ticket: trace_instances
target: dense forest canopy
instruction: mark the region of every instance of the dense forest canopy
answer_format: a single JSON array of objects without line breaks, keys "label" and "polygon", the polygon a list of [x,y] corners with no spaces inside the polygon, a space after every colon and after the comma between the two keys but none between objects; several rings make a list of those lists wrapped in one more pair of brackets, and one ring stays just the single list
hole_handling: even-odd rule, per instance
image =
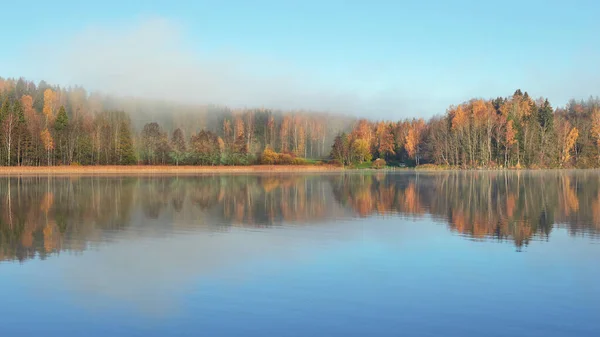
[{"label": "dense forest canopy", "polygon": [[600,99],[572,100],[563,108],[554,108],[546,98],[534,99],[520,89],[510,96],[491,99],[475,99],[449,107],[445,114],[427,120],[375,121],[325,113],[298,111],[276,111],[263,108],[234,110],[217,106],[193,106],[125,98],[116,98],[88,92],[80,87],[63,88],[42,82],[38,84],[22,79],[0,79],[0,165],[123,165],[136,164],[208,165],[283,164],[307,163],[299,158],[330,159],[341,165],[353,165],[372,162],[376,165],[418,165],[428,163],[456,167],[472,167],[583,168],[600,166]]}]

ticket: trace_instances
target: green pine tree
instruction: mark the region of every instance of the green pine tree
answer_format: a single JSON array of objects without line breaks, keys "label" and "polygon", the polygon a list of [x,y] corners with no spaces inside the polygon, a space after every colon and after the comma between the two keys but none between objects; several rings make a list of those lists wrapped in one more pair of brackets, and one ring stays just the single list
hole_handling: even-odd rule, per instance
[{"label": "green pine tree", "polygon": [[0,109],[0,122],[2,122],[6,116],[10,113],[10,104],[8,98],[5,98]]},{"label": "green pine tree", "polygon": [[69,119],[65,109],[64,106],[61,106],[57,115],[55,122],[54,127],[56,131],[60,132],[64,130],[68,127]]},{"label": "green pine tree", "polygon": [[118,151],[117,149],[119,164],[122,165],[132,165],[137,163],[131,134],[131,130],[130,126],[127,122],[123,121],[121,124],[119,131],[119,138]]},{"label": "green pine tree", "polygon": [[548,100],[546,99],[542,107],[539,109],[538,114],[538,121],[541,127],[551,129],[553,126],[553,120],[554,118],[553,113],[553,109],[550,104]]}]

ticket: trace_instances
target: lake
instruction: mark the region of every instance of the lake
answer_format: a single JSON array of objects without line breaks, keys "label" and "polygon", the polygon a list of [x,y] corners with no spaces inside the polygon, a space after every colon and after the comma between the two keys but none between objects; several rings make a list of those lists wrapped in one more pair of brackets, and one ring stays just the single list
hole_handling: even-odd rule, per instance
[{"label": "lake", "polygon": [[471,336],[600,336],[600,175],[599,171],[473,172],[392,172],[175,176],[33,176],[0,178],[0,336]]}]

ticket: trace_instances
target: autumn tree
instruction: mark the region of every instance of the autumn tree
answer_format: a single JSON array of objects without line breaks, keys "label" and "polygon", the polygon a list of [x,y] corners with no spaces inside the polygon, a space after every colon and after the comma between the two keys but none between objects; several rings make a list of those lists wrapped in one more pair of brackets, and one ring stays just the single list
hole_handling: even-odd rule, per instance
[{"label": "autumn tree", "polygon": [[246,155],[248,152],[248,145],[243,135],[239,135],[235,140],[233,146],[234,154],[242,155]]},{"label": "autumn tree", "polygon": [[47,165],[50,166],[51,164],[50,157],[50,153],[54,148],[54,142],[49,130],[46,127],[41,133],[40,137],[46,151],[47,157]]},{"label": "autumn tree", "polygon": [[147,164],[155,165],[159,163],[164,164],[168,156],[169,150],[169,146],[167,136],[157,122],[153,122],[151,123],[147,123],[144,127],[141,134],[142,160]]},{"label": "autumn tree", "polygon": [[571,161],[572,155],[579,133],[577,128],[571,126],[569,122],[561,118],[557,127],[557,134],[559,153],[559,163],[560,167],[563,167]]},{"label": "autumn tree", "polygon": [[361,139],[365,140],[369,148],[370,148],[373,143],[373,127],[369,121],[365,119],[360,119],[354,129],[352,133],[352,139]]},{"label": "autumn tree", "polygon": [[305,119],[300,116],[296,115],[292,122],[292,136],[294,148],[294,152],[297,156],[301,156],[306,157],[306,136]]},{"label": "autumn tree", "polygon": [[46,128],[47,126],[48,128],[48,124],[52,122],[54,115],[56,100],[57,99],[56,94],[53,90],[48,88],[44,91],[43,98],[44,103],[43,108],[43,113],[45,117]]},{"label": "autumn tree", "polygon": [[395,154],[394,147],[394,137],[388,124],[384,122],[378,122],[376,131],[377,141],[377,151],[380,159],[387,159],[391,156]]},{"label": "autumn tree", "polygon": [[600,107],[595,107],[591,115],[591,132],[593,139],[595,142],[597,157],[597,164],[600,164]]},{"label": "autumn tree", "polygon": [[193,160],[195,164],[204,165],[219,165],[221,158],[221,151],[218,136],[210,131],[201,130],[200,132],[192,136],[190,142],[190,149],[192,153]]},{"label": "autumn tree", "polygon": [[420,161],[421,135],[425,128],[425,123],[423,119],[418,119],[411,122],[407,137],[406,138],[406,149],[410,157],[414,159],[418,166]]},{"label": "autumn tree", "polygon": [[235,124],[234,135],[235,139],[242,137],[245,137],[245,133],[246,133],[244,122],[242,116],[236,116],[235,120]]},{"label": "autumn tree", "polygon": [[505,136],[505,166],[508,166],[509,162],[509,155],[514,146],[517,142],[516,133],[516,131],[513,126],[513,121],[512,119],[507,121],[506,125]]},{"label": "autumn tree", "polygon": [[234,154],[241,155],[246,155],[248,152],[248,145],[246,137],[246,130],[244,126],[244,121],[239,115],[235,120],[235,124],[233,150]]},{"label": "autumn tree", "polygon": [[351,147],[351,155],[352,161],[360,163],[367,162],[371,161],[372,157],[369,144],[366,139],[357,139],[352,142]]}]

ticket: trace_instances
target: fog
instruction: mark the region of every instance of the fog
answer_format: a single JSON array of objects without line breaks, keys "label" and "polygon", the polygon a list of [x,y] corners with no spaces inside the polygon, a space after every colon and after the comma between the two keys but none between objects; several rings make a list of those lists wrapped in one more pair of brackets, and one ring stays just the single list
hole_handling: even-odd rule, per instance
[{"label": "fog", "polygon": [[[306,110],[394,120],[443,114],[448,106],[474,98],[489,98],[511,95],[518,87],[533,97],[547,96],[555,107],[564,106],[570,98],[583,99],[596,94],[600,84],[596,62],[599,52],[597,46],[572,43],[554,46],[544,41],[537,42],[540,56],[530,60],[526,57],[532,50],[524,50],[522,55],[511,54],[481,41],[473,41],[466,45],[448,47],[436,35],[418,45],[401,33],[397,40],[370,44],[369,54],[379,55],[385,52],[388,43],[397,43],[399,51],[385,63],[376,62],[377,57],[352,63],[342,59],[327,60],[328,50],[323,50],[323,59],[311,66],[297,54],[294,61],[267,52],[277,51],[277,44],[266,48],[258,46],[251,52],[247,46],[208,43],[208,37],[220,35],[212,31],[194,32],[179,21],[158,16],[136,16],[123,20],[76,26],[62,31],[56,27],[48,27],[47,31],[23,43],[31,47],[10,52],[16,55],[14,63],[0,64],[1,76],[21,76],[60,85],[80,85],[91,91],[98,91],[120,97],[132,97],[195,105],[215,104],[236,108],[266,108],[288,110]],[[364,37],[355,41],[357,47],[365,45]],[[509,51],[518,40],[507,44]],[[310,49],[313,55],[319,52],[317,47]],[[431,53],[433,46],[443,52]],[[337,48],[333,36],[331,49]],[[312,41],[300,41],[310,47]]]},{"label": "fog", "polygon": [[32,64],[47,64],[49,59],[53,67],[46,67],[38,73],[44,74],[43,80],[62,85],[80,85],[87,89],[119,97],[123,96],[174,102],[184,104],[208,104],[223,105],[233,108],[253,108],[260,107],[287,110],[305,110],[362,116],[396,119],[418,116],[424,112],[443,113],[448,100],[439,100],[422,97],[406,97],[393,88],[384,88],[368,92],[347,89],[352,86],[328,81],[324,75],[310,69],[303,69],[293,64],[264,55],[248,55],[235,50],[212,50],[192,47],[191,38],[181,26],[170,20],[155,17],[138,19],[123,24],[90,26],[75,34],[55,38],[53,42],[44,44],[39,53],[47,61],[41,62],[33,60]]}]

